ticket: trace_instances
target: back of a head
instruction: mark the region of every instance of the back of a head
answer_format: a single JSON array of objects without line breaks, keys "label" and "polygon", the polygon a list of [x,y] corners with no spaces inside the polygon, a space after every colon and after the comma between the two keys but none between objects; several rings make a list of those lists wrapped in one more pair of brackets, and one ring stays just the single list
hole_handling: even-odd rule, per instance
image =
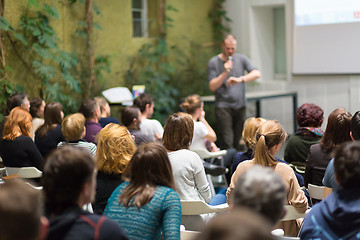
[{"label": "back of a head", "polygon": [[[44,100],[41,98],[32,98],[30,101],[30,113],[33,118],[43,118],[44,112],[42,111],[41,113],[40,108],[42,107]],[[42,110],[44,110],[43,108]]]},{"label": "back of a head", "polygon": [[97,110],[98,106],[98,105],[94,99],[85,99],[82,103],[79,109],[79,112],[83,114],[86,119],[88,119],[94,117],[95,111]]},{"label": "back of a head", "polygon": [[138,107],[134,106],[128,106],[124,108],[121,113],[121,122],[122,122],[124,126],[129,127],[133,122],[134,118],[138,120],[139,116],[139,111],[140,111]]},{"label": "back of a head", "polygon": [[176,151],[182,149],[188,149],[192,141],[193,136],[194,124],[191,115],[181,112],[173,114],[167,119],[164,129],[163,139],[162,142],[164,147],[168,150],[172,151]]},{"label": "back of a head", "polygon": [[122,174],[131,159],[133,155],[136,150],[136,146],[132,137],[128,131],[126,127],[118,125],[119,124],[110,123],[101,130],[97,136],[97,140],[98,142],[97,146],[96,159],[98,170],[110,174]]},{"label": "back of a head", "polygon": [[246,120],[244,124],[244,128],[242,134],[243,139],[248,149],[254,150],[255,149],[256,141],[256,132],[260,125],[266,121],[265,119],[261,118],[257,118],[251,117]]},{"label": "back of a head", "polygon": [[345,189],[359,189],[360,187],[360,142],[346,142],[336,148],[335,152],[334,163],[335,177],[340,186]]},{"label": "back of a head", "polygon": [[261,216],[255,212],[248,209],[240,208],[225,214],[219,214],[213,217],[199,236],[194,239],[199,240],[267,240],[274,239],[271,233],[271,227],[267,221]]},{"label": "back of a head", "polygon": [[18,107],[20,107],[23,103],[24,105],[25,98],[28,96],[24,93],[20,92],[21,93],[16,93],[11,95],[7,100],[7,108],[9,113],[13,108]]},{"label": "back of a head", "polygon": [[197,94],[192,95],[188,96],[185,100],[180,106],[185,112],[189,114],[193,114],[197,109],[201,108],[202,102],[202,101],[199,95]]},{"label": "back of a head", "polygon": [[30,136],[30,131],[32,118],[29,112],[25,110],[20,107],[14,107],[10,112],[5,123],[3,133],[3,139],[10,140],[14,140],[18,135],[19,134],[26,136]]},{"label": "back of a head", "polygon": [[317,105],[310,103],[306,103],[297,108],[296,117],[297,122],[300,127],[319,127],[322,125],[324,117],[323,116],[324,112],[322,108]]},{"label": "back of a head", "polygon": [[45,163],[43,174],[43,186],[45,197],[45,205],[47,214],[58,214],[70,207],[77,206],[79,197],[85,183],[87,182],[91,182],[95,171],[95,163],[91,155],[86,151],[76,148],[68,146],[63,147],[55,150],[49,155]]},{"label": "back of a head", "polygon": [[320,144],[323,149],[327,151],[331,151],[338,145],[342,144],[342,143],[347,141],[351,141],[350,132],[350,130],[352,115],[344,109],[342,108],[338,108],[331,113],[328,118],[328,121],[324,135],[320,142]]},{"label": "back of a head", "polygon": [[238,207],[245,207],[259,213],[271,222],[274,227],[283,215],[285,200],[287,195],[285,185],[280,175],[276,174],[273,169],[256,165],[241,175],[237,181],[232,198],[232,202],[235,208]]},{"label": "back of a head", "polygon": [[17,239],[26,240],[33,240],[38,239],[40,228],[40,219],[43,214],[42,209],[41,195],[40,191],[33,188],[20,179],[12,179],[4,181],[6,182],[0,185],[0,229],[1,227],[0,236],[0,240],[13,240]]},{"label": "back of a head", "polygon": [[125,188],[120,197],[119,202],[124,204],[127,208],[130,205],[135,206],[139,209],[150,201],[154,193],[156,186],[164,186],[175,189],[175,185],[170,162],[166,150],[161,146],[155,143],[148,143],[143,145],[142,143],[133,156],[125,171],[125,176],[130,182],[129,186]]},{"label": "back of a head", "polygon": [[257,141],[254,155],[255,163],[264,166],[273,166],[277,164],[277,160],[274,157],[270,152],[271,148],[285,141],[287,137],[287,135],[285,131],[277,121],[273,120],[267,120],[260,126],[256,133],[256,139]]},{"label": "back of a head", "polygon": [[67,142],[72,141],[80,140],[85,129],[85,117],[80,113],[74,113],[76,114],[71,114],[65,117],[62,122],[62,132]]},{"label": "back of a head", "polygon": [[96,97],[94,98],[97,104],[99,105],[100,109],[106,105],[107,104],[108,104],[107,100],[103,97]]},{"label": "back of a head", "polygon": [[139,108],[142,114],[146,109],[146,106],[147,104],[152,105],[154,101],[153,102],[153,98],[150,94],[142,93],[141,95],[134,100],[133,105]]},{"label": "back of a head", "polygon": [[353,139],[357,141],[360,140],[360,111],[357,111],[353,116],[351,120],[351,130]]}]

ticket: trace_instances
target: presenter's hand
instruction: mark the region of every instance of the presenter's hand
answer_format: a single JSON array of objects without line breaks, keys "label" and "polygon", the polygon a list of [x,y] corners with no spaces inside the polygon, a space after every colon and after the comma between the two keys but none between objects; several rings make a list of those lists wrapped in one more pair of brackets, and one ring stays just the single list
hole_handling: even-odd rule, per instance
[{"label": "presenter's hand", "polygon": [[232,70],[233,65],[233,61],[228,61],[230,60],[226,61],[224,64],[224,67],[227,72],[230,72],[231,68]]},{"label": "presenter's hand", "polygon": [[227,83],[227,86],[231,86],[239,83],[239,79],[235,77],[232,77],[228,78],[226,85]]}]

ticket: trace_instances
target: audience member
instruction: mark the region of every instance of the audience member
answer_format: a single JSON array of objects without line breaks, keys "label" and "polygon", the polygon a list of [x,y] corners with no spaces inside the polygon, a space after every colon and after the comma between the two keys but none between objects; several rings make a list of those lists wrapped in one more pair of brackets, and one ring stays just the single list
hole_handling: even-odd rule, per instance
[{"label": "audience member", "polygon": [[82,138],[84,137],[86,132],[85,125],[85,117],[80,113],[74,113],[76,114],[71,114],[67,116],[63,119],[62,124],[61,130],[63,135],[64,136],[66,141],[58,143],[58,148],[65,146],[70,146],[79,148],[87,150],[94,158],[97,150],[97,147],[93,142],[88,142]]},{"label": "audience member", "polygon": [[40,126],[44,124],[44,111],[45,105],[46,105],[44,100],[40,98],[34,98],[30,100],[30,113],[32,117],[31,135],[34,141],[36,131]]},{"label": "audience member", "polygon": [[95,162],[89,153],[73,147],[63,147],[52,152],[47,159],[44,168],[43,183],[43,187],[45,198],[45,206],[46,214],[50,222],[50,225],[47,239],[55,240],[96,239],[103,240],[114,239],[127,239],[123,231],[118,224],[103,216],[92,214],[86,211],[82,210],[83,206],[90,203],[93,199],[95,194],[96,174]]},{"label": "audience member", "polygon": [[253,166],[241,175],[238,179],[232,195],[232,205],[234,208],[241,207],[245,207],[259,213],[269,221],[273,227],[278,223],[285,213],[284,210],[284,206],[287,193],[284,182],[280,175],[276,173],[273,169],[260,166]]},{"label": "audience member", "polygon": [[199,236],[194,239],[199,240],[271,240],[275,239],[271,233],[271,227],[269,223],[261,216],[255,212],[244,208],[240,208],[225,214],[220,214],[211,219],[202,232]]},{"label": "audience member", "polygon": [[97,137],[98,145],[96,159],[98,172],[97,177],[97,181],[95,201],[93,209],[95,213],[102,214],[107,203],[108,199],[116,187],[117,187],[123,182],[122,175],[136,149],[134,141],[128,131],[126,127],[112,123],[108,123],[99,133]]},{"label": "audience member", "polygon": [[[322,182],[325,187],[324,194],[324,198],[333,191],[337,191],[339,188],[339,186],[335,179],[334,172],[334,159],[332,159],[329,163],[326,169],[324,177],[322,181]],[[360,139],[360,111],[357,111],[353,116],[351,120],[350,132],[350,136],[353,142],[354,141],[359,141]]]},{"label": "audience member", "polygon": [[255,148],[256,142],[256,132],[262,123],[266,121],[265,119],[261,118],[256,118],[252,117],[247,119],[244,123],[244,128],[242,134],[243,141],[244,141],[247,147],[247,151],[245,152],[239,152],[235,154],[233,158],[232,169],[232,173],[235,172],[236,168],[237,168],[238,164],[246,160],[249,160],[253,158],[253,153]]},{"label": "audience member", "polygon": [[319,143],[319,142],[323,135],[323,132],[320,128],[324,119],[323,114],[324,113],[322,108],[314,104],[309,103],[305,103],[298,108],[296,114],[296,120],[299,127],[294,135],[293,135],[288,139],[284,153],[284,160],[289,163],[294,162],[298,162],[305,163],[307,157],[309,153],[311,145]]},{"label": "audience member", "polygon": [[[304,193],[301,189],[294,173],[293,169],[286,164],[279,161],[273,156],[278,152],[286,138],[288,136],[279,123],[273,120],[268,120],[259,127],[256,133],[256,137],[257,141],[254,154],[254,159],[245,161],[239,164],[235,172],[232,177],[230,185],[227,192],[228,200],[231,200],[230,196],[236,185],[238,179],[243,173],[256,164],[259,165],[273,168],[282,178],[285,183],[287,191],[287,200],[286,204],[289,204],[293,206],[300,212],[305,212],[308,206],[307,199]],[[294,220],[292,221],[286,221],[280,222],[279,228],[283,229],[286,236],[296,236],[299,230],[300,224]]]},{"label": "audience member", "polygon": [[143,143],[148,143],[153,141],[146,135],[142,133],[141,134],[140,127],[141,122],[140,117],[140,112],[139,108],[132,106],[128,106],[123,109],[123,110],[121,114],[121,120],[124,126],[128,129],[130,133],[134,138],[136,145],[139,146]]},{"label": "audience member", "polygon": [[151,141],[156,141],[161,142],[164,130],[160,122],[155,119],[149,119],[152,117],[154,110],[155,105],[152,96],[149,94],[144,93],[135,99],[133,104],[140,109],[141,113],[140,118],[141,125],[140,123],[140,132],[148,136],[153,140]]},{"label": "audience member", "polygon": [[55,149],[60,142],[65,141],[65,139],[61,131],[61,124],[64,116],[63,109],[62,105],[57,102],[52,102],[47,104],[46,104],[44,112],[44,119],[45,121],[43,125],[39,127],[35,134],[35,143],[44,158],[53,150]]},{"label": "audience member", "polygon": [[179,195],[175,191],[175,185],[170,163],[165,149],[161,146],[154,143],[150,143],[141,145],[132,158],[124,174],[128,180],[115,189],[108,201],[104,214],[119,223],[124,229],[130,239],[166,239],[180,239],[181,207]]},{"label": "audience member", "polygon": [[100,124],[99,125],[100,114],[101,114],[99,105],[98,105],[94,99],[88,99],[84,100],[80,107],[79,112],[83,114],[86,120],[85,125],[86,129],[86,133],[84,139],[89,142],[91,142],[97,144],[96,140],[96,136],[98,133],[102,128]]},{"label": "audience member", "polygon": [[18,179],[6,180],[3,184],[0,184],[0,238],[2,240],[43,240],[48,223],[45,217],[43,217],[42,200],[40,191],[33,188],[22,180]]},{"label": "audience member", "polygon": [[341,188],[337,191],[331,194],[321,202],[315,205],[305,218],[300,235],[301,239],[359,239],[360,233],[360,213],[359,209],[360,203],[360,142],[347,142],[336,148],[334,160],[335,178]]},{"label": "audience member", "polygon": [[316,185],[322,185],[322,180],[324,176],[326,168],[328,164],[332,157],[332,153],[336,146],[344,142],[351,140],[350,136],[351,114],[342,108],[338,108],[331,113],[328,118],[328,121],[324,135],[319,144],[312,145],[308,156],[306,160],[305,180],[305,184],[306,188],[309,183]]},{"label": "audience member", "polygon": [[95,97],[95,101],[96,101],[100,108],[100,116],[99,123],[103,129],[107,124],[112,123],[120,124],[120,123],[116,118],[110,117],[111,111],[110,107],[108,103],[104,97]]},{"label": "audience member", "polygon": [[14,107],[8,116],[4,127],[3,136],[0,142],[0,155],[6,167],[35,167],[41,170],[43,163],[43,158],[41,154],[32,139],[30,134],[31,122],[32,118],[29,112],[19,107]]}]

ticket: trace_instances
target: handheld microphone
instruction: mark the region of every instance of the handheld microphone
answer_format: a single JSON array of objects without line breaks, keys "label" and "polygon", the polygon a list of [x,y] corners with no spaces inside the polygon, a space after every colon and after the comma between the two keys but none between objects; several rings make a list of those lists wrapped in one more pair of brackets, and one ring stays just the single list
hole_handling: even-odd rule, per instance
[{"label": "handheld microphone", "polygon": [[229,62],[232,62],[233,61],[232,56],[229,56],[228,59]]}]

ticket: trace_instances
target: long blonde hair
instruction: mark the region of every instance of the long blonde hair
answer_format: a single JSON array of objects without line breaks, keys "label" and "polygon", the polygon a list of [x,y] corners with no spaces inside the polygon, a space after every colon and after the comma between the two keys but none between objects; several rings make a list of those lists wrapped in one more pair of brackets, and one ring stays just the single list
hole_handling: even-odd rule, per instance
[{"label": "long blonde hair", "polygon": [[260,126],[256,133],[256,139],[257,141],[254,155],[254,159],[255,163],[264,166],[275,166],[277,163],[277,161],[273,155],[271,154],[270,149],[276,145],[282,143],[286,140],[287,136],[286,132],[284,130],[278,122],[274,120],[267,120]]},{"label": "long blonde hair", "polygon": [[96,159],[98,170],[110,174],[122,174],[127,166],[129,162],[136,150],[136,146],[131,136],[126,127],[118,125],[119,124],[110,123],[103,128],[99,133],[97,137],[98,142],[96,155]]},{"label": "long blonde hair", "polygon": [[246,120],[244,124],[244,128],[242,134],[243,139],[248,149],[254,150],[255,149],[256,141],[256,132],[260,126],[260,125],[266,121],[266,119],[261,118],[257,118],[251,117]]}]

